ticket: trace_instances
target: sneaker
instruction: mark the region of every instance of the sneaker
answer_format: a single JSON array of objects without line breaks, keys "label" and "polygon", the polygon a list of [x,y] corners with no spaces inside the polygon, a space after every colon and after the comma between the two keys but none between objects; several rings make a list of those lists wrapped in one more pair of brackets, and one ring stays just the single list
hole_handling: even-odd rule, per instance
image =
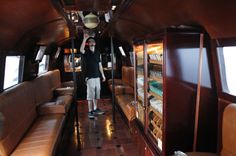
[{"label": "sneaker", "polygon": [[97,109],[92,112],[96,115],[101,115],[105,114],[105,112],[97,108]]},{"label": "sneaker", "polygon": [[95,117],[93,112],[88,112],[88,115],[89,119],[94,119]]}]

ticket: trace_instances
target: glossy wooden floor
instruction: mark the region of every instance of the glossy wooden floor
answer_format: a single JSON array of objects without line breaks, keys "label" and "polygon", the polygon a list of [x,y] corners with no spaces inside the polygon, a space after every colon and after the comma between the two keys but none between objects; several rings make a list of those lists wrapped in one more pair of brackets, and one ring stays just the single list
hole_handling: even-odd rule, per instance
[{"label": "glossy wooden floor", "polygon": [[105,111],[105,115],[101,115],[92,120],[88,119],[87,112],[88,110],[86,101],[78,101],[78,106],[79,128],[79,133],[81,145],[81,150],[78,150],[79,145],[77,140],[76,127],[73,135],[73,139],[70,140],[68,148],[66,155],[71,156],[79,155],[86,156],[138,156],[137,147],[133,141],[128,127],[125,123],[121,117],[119,113],[116,112],[116,123],[112,123],[112,110],[111,101],[108,99],[102,99],[99,103],[99,108]]}]

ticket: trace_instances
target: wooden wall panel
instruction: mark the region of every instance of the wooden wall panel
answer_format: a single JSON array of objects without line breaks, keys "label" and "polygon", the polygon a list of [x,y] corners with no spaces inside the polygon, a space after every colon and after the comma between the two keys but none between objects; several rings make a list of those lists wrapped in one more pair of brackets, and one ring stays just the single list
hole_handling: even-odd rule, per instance
[{"label": "wooden wall panel", "polygon": [[[197,90],[198,73],[199,53],[199,45],[200,35],[187,33],[185,34],[171,34],[167,36],[166,59],[166,79],[167,77],[166,86],[166,115],[166,138],[165,142],[167,153],[167,155],[172,155],[174,150],[192,151],[193,140],[194,122],[195,109]],[[198,144],[197,149],[200,151],[216,151],[217,117],[217,101],[215,88],[212,88],[212,83],[210,68],[207,56],[207,49],[205,48],[203,52],[203,67],[202,71],[203,75],[201,88],[200,107],[199,127]]]}]

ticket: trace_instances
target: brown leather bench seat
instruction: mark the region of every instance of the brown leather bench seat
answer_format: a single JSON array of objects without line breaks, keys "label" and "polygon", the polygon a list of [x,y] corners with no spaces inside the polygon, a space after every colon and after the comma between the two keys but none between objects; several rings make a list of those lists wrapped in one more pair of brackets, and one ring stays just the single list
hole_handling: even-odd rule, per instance
[{"label": "brown leather bench seat", "polygon": [[[2,115],[3,124],[2,135],[0,135],[0,156],[10,156],[8,155],[21,156],[33,155],[38,156],[50,156],[55,155],[58,142],[61,140],[62,131],[67,113],[69,109],[72,99],[72,95],[64,94],[66,95],[55,96],[54,91],[56,87],[53,87],[52,80],[52,74],[55,72],[53,71],[42,75],[38,77],[34,80],[29,82],[24,82],[17,85],[6,90],[0,94],[0,111]],[[61,78],[53,77],[59,80]]]},{"label": "brown leather bench seat", "polygon": [[[116,102],[119,106],[125,115],[129,122],[135,118],[135,108],[131,103],[134,99],[134,69],[133,67],[123,66],[122,69],[122,79],[115,79],[114,82],[114,91]],[[109,80],[108,82],[110,90],[112,91],[112,80]]]},{"label": "brown leather bench seat", "polygon": [[[134,74],[133,71],[133,67],[126,66],[122,66],[122,79],[114,79],[114,82],[115,88],[117,91],[121,91],[125,89],[128,89],[133,90],[133,88],[129,86],[131,85],[132,87],[132,84],[129,84],[133,82],[133,80],[130,80],[134,77],[133,74]],[[112,79],[108,80],[108,83],[110,91],[112,91]],[[120,94],[120,92],[117,93]],[[132,92],[131,94],[133,94]]]},{"label": "brown leather bench seat", "polygon": [[236,127],[236,104],[234,103],[232,103],[225,107],[223,114],[222,125],[222,148],[218,154],[216,153],[198,152],[188,152],[187,155],[190,156],[219,156],[217,155],[224,156],[235,156],[236,154],[236,133],[235,135]]},{"label": "brown leather bench seat", "polygon": [[[68,112],[70,105],[72,102],[73,90],[75,89],[72,87],[59,88],[61,87],[59,70],[55,70],[53,71],[48,72],[45,74],[40,76],[34,80],[33,79],[33,83],[37,89],[35,90],[36,98],[36,105],[38,105],[38,106],[37,110],[40,115],[42,115],[50,113],[60,113],[65,114]],[[61,94],[55,93],[56,89],[61,89]],[[68,91],[67,88],[68,88],[72,89]]]},{"label": "brown leather bench seat", "polygon": [[116,100],[123,112],[128,120],[128,121],[132,121],[135,117],[135,108],[132,104],[131,106],[131,103],[134,99],[133,95],[123,94],[119,95],[117,95],[116,98]]},{"label": "brown leather bench seat", "polygon": [[36,155],[40,156],[55,155],[56,151],[57,143],[58,143],[58,139],[60,136],[61,131],[58,131],[63,127],[64,115],[53,114],[51,115],[39,116],[30,129],[26,135],[17,147],[15,151],[10,155],[15,156],[19,156]]}]

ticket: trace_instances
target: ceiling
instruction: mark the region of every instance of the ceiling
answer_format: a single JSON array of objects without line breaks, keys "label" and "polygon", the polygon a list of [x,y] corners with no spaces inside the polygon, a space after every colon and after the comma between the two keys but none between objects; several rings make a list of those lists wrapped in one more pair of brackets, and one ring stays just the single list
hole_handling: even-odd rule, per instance
[{"label": "ceiling", "polygon": [[[154,33],[164,28],[182,25],[200,26],[204,28],[209,34],[211,38],[229,38],[236,37],[236,1],[234,0],[215,1],[209,0],[127,0],[53,0],[46,0],[42,1],[34,0],[12,0],[8,1],[0,1],[0,51],[5,51],[23,49],[28,45],[37,44],[47,45],[53,42],[60,44],[69,39],[70,35],[68,25],[68,19],[62,12],[73,10],[100,12],[104,13],[110,10],[112,5],[116,4],[117,8],[114,14],[112,22],[103,26],[102,29],[115,35],[125,40],[130,41],[137,37]],[[62,4],[60,6],[56,4]]]}]

